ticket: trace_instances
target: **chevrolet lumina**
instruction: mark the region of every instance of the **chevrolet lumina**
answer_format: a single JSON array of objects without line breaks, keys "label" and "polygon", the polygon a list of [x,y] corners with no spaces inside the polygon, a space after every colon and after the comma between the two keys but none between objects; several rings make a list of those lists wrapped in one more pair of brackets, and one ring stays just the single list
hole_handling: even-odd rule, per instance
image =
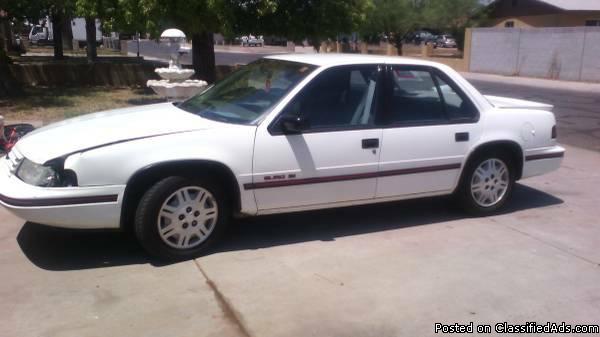
[{"label": "chevrolet lumina", "polygon": [[505,205],[517,180],[550,172],[560,166],[565,151],[556,141],[556,122],[550,105],[508,98],[484,96],[455,71],[441,64],[403,58],[330,54],[326,55],[286,55],[270,56],[243,67],[198,95],[180,103],[165,103],[96,113],[64,121],[41,128],[24,137],[0,163],[0,203],[17,216],[32,222],[67,228],[131,228],[143,247],[150,253],[166,258],[188,258],[198,255],[219,238],[231,217],[281,213],[453,194],[468,211],[481,215],[493,213]]}]

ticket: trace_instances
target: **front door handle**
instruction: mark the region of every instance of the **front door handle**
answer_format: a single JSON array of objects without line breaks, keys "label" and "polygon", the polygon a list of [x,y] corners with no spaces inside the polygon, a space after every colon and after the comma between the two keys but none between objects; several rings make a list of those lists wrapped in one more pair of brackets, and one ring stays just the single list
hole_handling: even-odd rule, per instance
[{"label": "front door handle", "polygon": [[379,139],[375,138],[370,138],[372,139],[363,139],[362,142],[362,148],[365,149],[369,149],[378,148],[379,146]]}]

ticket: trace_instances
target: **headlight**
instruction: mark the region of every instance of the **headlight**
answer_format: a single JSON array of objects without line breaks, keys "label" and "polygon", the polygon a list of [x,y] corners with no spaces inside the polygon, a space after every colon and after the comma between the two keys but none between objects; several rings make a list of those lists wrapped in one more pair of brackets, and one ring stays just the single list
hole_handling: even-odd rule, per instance
[{"label": "headlight", "polygon": [[43,165],[37,164],[25,158],[17,170],[17,176],[26,183],[37,186],[44,187],[54,187],[60,185],[60,176],[52,167]]}]

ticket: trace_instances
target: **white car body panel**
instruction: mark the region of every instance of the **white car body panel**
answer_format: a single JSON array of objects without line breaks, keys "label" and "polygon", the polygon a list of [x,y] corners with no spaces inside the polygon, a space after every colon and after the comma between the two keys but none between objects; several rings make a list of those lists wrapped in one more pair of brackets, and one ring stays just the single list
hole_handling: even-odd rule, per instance
[{"label": "white car body panel", "polygon": [[[9,206],[6,200],[0,201],[0,203],[10,210],[16,215],[29,221],[61,227],[80,228],[119,228],[120,205],[122,193],[126,185],[110,185],[86,187],[43,188],[27,184],[15,176],[9,169],[8,160],[0,158],[0,177],[2,194],[11,199]],[[53,202],[66,198],[93,198],[95,203],[72,205],[52,205]],[[42,200],[48,201],[45,206],[32,207],[27,204],[34,200],[39,204]],[[96,202],[103,196],[118,196],[109,200],[105,199],[101,202]]]},{"label": "white car body panel", "polygon": [[[270,135],[266,129],[260,128],[257,134],[254,161],[254,182],[264,182],[266,177],[276,177],[282,175],[288,178],[292,175],[295,180],[322,178],[333,176],[358,175],[378,171],[379,150],[361,149],[361,139],[372,138],[380,139],[382,135],[382,129],[359,130],[336,132],[311,133],[287,136],[282,135],[276,136]],[[275,188],[258,188],[254,190],[258,209],[261,210],[370,199],[375,196],[376,177],[362,179],[287,186]]]},{"label": "white car body panel", "polygon": [[[450,124],[447,125],[423,126],[385,129],[383,135],[382,153],[380,164],[380,171],[408,170],[426,167],[448,167],[448,169],[410,174],[394,175],[378,178],[377,197],[389,197],[396,196],[399,190],[406,194],[447,191],[452,191],[457,183],[463,161],[468,150],[473,142],[477,141],[480,131],[476,124]],[[467,142],[454,142],[455,134],[460,132],[469,132],[471,139]]]},{"label": "white car body panel", "polygon": [[[70,157],[65,164],[65,168],[71,169],[78,173],[80,184],[93,186],[111,184],[126,184],[131,176],[141,170],[157,163],[200,160],[226,164],[235,176],[240,187],[242,209],[240,213],[249,214],[256,214],[256,205],[252,191],[245,191],[241,186],[252,182],[252,158],[255,127],[225,124],[221,128],[156,137],[151,142],[161,142],[161,147],[148,148],[148,141],[142,140],[121,143],[108,147],[103,147],[74,156]],[[114,162],[120,163],[117,171],[113,166]],[[140,152],[146,155],[140,156]]]},{"label": "white car body panel", "polygon": [[144,106],[100,112],[69,119],[43,127],[27,135],[20,140],[18,147],[20,152],[30,160],[40,164],[69,153],[74,153],[86,149],[124,141],[164,134],[170,134],[188,131],[207,129],[222,124],[200,118],[176,108],[172,103],[163,103]]},{"label": "white car body panel", "polygon": [[484,97],[489,100],[494,107],[504,109],[508,108],[513,109],[522,109],[539,110],[552,111],[553,105],[530,101],[518,99],[502,97],[486,95]]},{"label": "white car body panel", "polygon": [[[21,140],[15,148],[13,156],[24,157],[40,165],[57,158],[64,158],[64,168],[76,172],[78,187],[45,188],[28,185],[15,176],[10,169],[10,160],[0,160],[0,204],[24,219],[55,226],[75,228],[118,228],[121,224],[121,214],[126,186],[135,174],[153,166],[176,161],[207,161],[221,164],[231,171],[239,187],[241,215],[269,214],[388,201],[452,193],[458,184],[461,173],[469,157],[479,146],[499,141],[517,144],[523,151],[523,178],[549,172],[559,168],[564,151],[550,135],[556,121],[549,105],[534,102],[482,95],[458,73],[444,65],[406,58],[374,56],[293,54],[272,56],[268,58],[311,64],[319,67],[295,87],[267,114],[255,125],[235,125],[208,120],[186,112],[169,103],[109,111],[68,120],[37,130]],[[333,66],[355,64],[400,64],[432,67],[444,72],[464,93],[479,111],[479,120],[474,123],[411,127],[374,127],[361,130],[305,133],[294,135],[272,135],[268,128],[294,96],[321,72]],[[361,149],[361,139],[378,138],[380,146],[375,149]],[[69,200],[78,198],[88,201],[78,204],[46,205],[54,200]],[[455,142],[455,133],[469,132],[469,141]],[[446,169],[418,171],[424,167],[441,167]],[[345,177],[331,182],[330,177]]]}]

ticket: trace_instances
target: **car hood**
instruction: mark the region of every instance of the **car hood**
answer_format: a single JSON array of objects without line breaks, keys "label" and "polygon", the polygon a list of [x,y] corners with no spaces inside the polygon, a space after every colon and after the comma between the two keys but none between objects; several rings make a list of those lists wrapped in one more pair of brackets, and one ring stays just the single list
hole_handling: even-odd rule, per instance
[{"label": "car hood", "polygon": [[171,102],[100,112],[69,119],[40,128],[23,137],[16,145],[18,151],[28,159],[40,164],[65,155],[120,142],[175,133],[194,131],[216,127],[224,124],[205,119],[177,108]]}]

